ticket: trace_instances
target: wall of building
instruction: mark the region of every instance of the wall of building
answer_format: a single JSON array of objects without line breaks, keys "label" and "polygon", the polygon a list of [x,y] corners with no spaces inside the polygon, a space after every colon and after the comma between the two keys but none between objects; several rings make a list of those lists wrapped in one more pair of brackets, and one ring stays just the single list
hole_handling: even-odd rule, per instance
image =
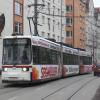
[{"label": "wall of building", "polygon": [[24,18],[23,19],[24,14],[24,5],[23,7],[24,3],[24,0],[14,0],[13,5],[13,35],[18,34],[23,34],[23,28],[24,22],[23,24]]},{"label": "wall of building", "polygon": [[86,34],[86,51],[90,51],[93,57],[93,59],[94,61],[92,62],[96,62],[96,48],[97,50],[96,45],[97,40],[96,35],[96,18],[94,16],[95,11],[94,10],[94,5],[93,0],[87,0],[86,5],[87,9],[86,10],[86,18],[85,16],[86,22],[86,26],[85,30]]},{"label": "wall of building", "polygon": [[[85,47],[85,34],[84,30],[85,26],[85,18],[84,20],[85,12],[85,3],[81,1],[83,0],[66,0],[66,6],[70,6],[71,7],[71,11],[70,12],[66,11],[66,20],[67,18],[67,17],[72,18],[72,20],[71,25],[67,25],[66,27],[66,43],[68,43],[73,46],[73,47],[78,48],[84,49]],[[69,36],[67,32],[70,31],[70,35]]]},{"label": "wall of building", "polygon": [[[53,0],[49,1],[51,0],[44,0],[44,3],[43,0],[38,0],[38,4],[42,4],[46,5],[44,7],[40,6],[38,8],[38,20],[37,18],[38,22],[38,30],[39,36],[46,38],[50,38],[57,39],[55,40],[59,42],[61,41],[60,36],[61,38],[61,16],[60,16],[61,14],[61,0],[54,0],[54,3]],[[25,0],[25,10],[24,15],[25,13],[24,20],[25,21],[24,30],[25,34],[29,34],[30,33],[29,28],[29,23],[27,19],[27,15],[29,17],[33,17],[34,15],[34,6],[33,6],[29,8],[27,6],[28,4],[32,4],[33,3],[34,5],[34,1],[33,0],[29,0],[32,2],[30,2],[27,0]],[[64,11],[62,11],[63,15],[62,22],[63,20],[62,29],[62,38],[63,42],[65,41],[64,36],[65,38],[65,16],[64,18],[65,14],[65,8],[64,4],[65,4],[63,0],[62,2],[63,2],[62,6],[63,4],[62,8],[63,6],[62,10]],[[34,35],[34,24],[32,22],[31,20],[32,32]]]},{"label": "wall of building", "polygon": [[[1,37],[8,35],[11,35],[13,32],[13,0],[7,1],[9,0],[0,0],[0,13],[4,13],[5,17],[5,25],[4,29],[1,34]],[[8,8],[9,8],[9,9],[8,10]]]},{"label": "wall of building", "polygon": [[75,15],[74,22],[74,36],[75,40],[74,38],[75,43],[74,41],[74,47],[77,48],[85,49],[85,30],[84,32],[85,26],[85,17],[84,19],[85,13],[85,8],[86,10],[85,6],[85,2],[82,1],[82,0],[78,0],[76,1],[78,2],[74,1],[75,6],[74,4],[74,17]]},{"label": "wall of building", "polygon": [[96,15],[97,18],[96,23],[97,21],[96,26],[97,24],[97,29],[96,34],[97,32],[96,36],[97,44],[96,55],[96,59],[97,63],[99,63],[100,65],[100,8],[96,8],[95,10],[97,17]]},{"label": "wall of building", "polygon": [[74,44],[73,31],[74,33],[73,28],[74,28],[73,25],[73,16],[74,18],[73,9],[73,0],[65,0],[66,10],[66,22],[67,22],[68,19],[67,18],[71,18],[70,21],[72,18],[72,23],[71,21],[68,23],[66,23],[66,36],[65,41],[66,43],[73,46],[74,45],[73,42]]}]

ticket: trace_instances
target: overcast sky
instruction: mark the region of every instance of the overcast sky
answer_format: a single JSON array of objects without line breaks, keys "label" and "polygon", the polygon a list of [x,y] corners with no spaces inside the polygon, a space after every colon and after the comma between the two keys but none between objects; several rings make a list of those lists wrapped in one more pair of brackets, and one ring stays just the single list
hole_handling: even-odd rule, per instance
[{"label": "overcast sky", "polygon": [[96,7],[100,7],[100,0],[93,0],[94,2],[94,6]]}]

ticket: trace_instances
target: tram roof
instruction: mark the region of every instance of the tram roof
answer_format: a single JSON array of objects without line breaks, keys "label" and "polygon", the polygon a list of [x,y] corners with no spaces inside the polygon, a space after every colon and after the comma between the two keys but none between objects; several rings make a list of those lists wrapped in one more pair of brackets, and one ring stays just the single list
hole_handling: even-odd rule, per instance
[{"label": "tram roof", "polygon": [[59,44],[55,42],[53,42],[44,38],[38,36],[34,36],[26,35],[28,36],[22,35],[17,35],[15,36],[6,36],[2,39],[13,38],[26,38],[33,39],[38,41],[39,40],[43,40],[49,43],[51,43],[55,44],[59,46],[61,44]]},{"label": "tram roof", "polygon": [[3,39],[14,38],[31,38],[29,39],[33,38],[29,35],[28,36],[22,35],[16,35],[14,36],[7,36],[3,37]]},{"label": "tram roof", "polygon": [[79,55],[82,56],[91,56],[91,53],[86,51],[79,51]]}]

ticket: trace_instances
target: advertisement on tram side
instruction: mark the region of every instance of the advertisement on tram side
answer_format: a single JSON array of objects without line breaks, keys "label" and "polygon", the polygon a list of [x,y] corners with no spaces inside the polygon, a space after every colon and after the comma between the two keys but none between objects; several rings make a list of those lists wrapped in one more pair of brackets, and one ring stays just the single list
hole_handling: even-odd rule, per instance
[{"label": "advertisement on tram side", "polygon": [[36,80],[40,79],[44,79],[49,78],[58,77],[59,75],[59,69],[58,65],[34,65],[32,69],[32,80],[34,80],[38,79]]},{"label": "advertisement on tram side", "polygon": [[66,77],[66,76],[79,74],[79,65],[64,65],[63,68],[63,76]]}]

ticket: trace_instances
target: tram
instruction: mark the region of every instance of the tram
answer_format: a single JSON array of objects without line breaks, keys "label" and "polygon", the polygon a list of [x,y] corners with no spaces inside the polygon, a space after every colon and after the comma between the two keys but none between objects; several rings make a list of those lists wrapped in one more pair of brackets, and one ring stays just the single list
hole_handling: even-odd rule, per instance
[{"label": "tram", "polygon": [[[3,40],[3,47],[2,66],[2,81],[3,83],[12,82],[23,82],[21,83],[28,82],[39,82],[47,80],[58,79],[56,78],[66,77],[72,75],[88,73],[90,73],[92,68],[92,60],[91,55],[87,54],[87,52],[81,53],[82,51],[72,48],[62,45],[62,46],[58,43],[56,43],[38,36],[8,36],[10,37],[5,37]],[[83,57],[86,62],[88,58],[88,65],[83,65],[85,64],[83,60]],[[62,47],[62,51],[63,59],[61,59],[61,49]],[[80,65],[80,60],[83,63],[81,64]],[[61,64],[61,61],[63,61],[63,64]]]}]

